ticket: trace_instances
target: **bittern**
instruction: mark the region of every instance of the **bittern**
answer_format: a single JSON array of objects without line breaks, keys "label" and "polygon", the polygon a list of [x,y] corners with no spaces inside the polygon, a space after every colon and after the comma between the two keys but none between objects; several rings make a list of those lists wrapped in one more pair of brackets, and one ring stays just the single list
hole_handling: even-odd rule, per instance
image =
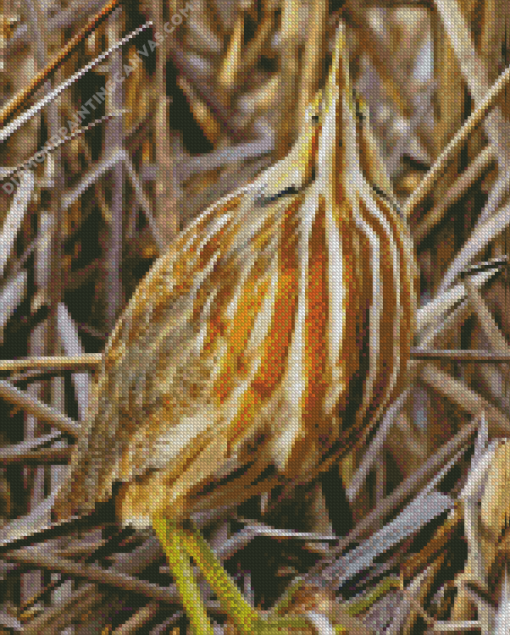
[{"label": "bittern", "polygon": [[112,484],[120,482],[114,501],[121,523],[154,528],[163,546],[190,621],[197,635],[213,633],[189,564],[192,557],[241,633],[277,633],[288,618],[263,619],[247,602],[210,551],[204,539],[186,521],[192,513],[244,501],[279,484],[299,483],[312,479],[366,437],[383,412],[402,389],[414,326],[416,303],[416,266],[406,224],[392,201],[391,188],[368,123],[366,109],[354,93],[349,76],[344,26],[339,25],[327,83],[308,107],[305,124],[289,154],[250,183],[213,204],[179,234],[138,287],[108,341],[81,438],[73,452],[69,479],[63,484],[54,508],[57,519],[86,512],[112,496]]}]

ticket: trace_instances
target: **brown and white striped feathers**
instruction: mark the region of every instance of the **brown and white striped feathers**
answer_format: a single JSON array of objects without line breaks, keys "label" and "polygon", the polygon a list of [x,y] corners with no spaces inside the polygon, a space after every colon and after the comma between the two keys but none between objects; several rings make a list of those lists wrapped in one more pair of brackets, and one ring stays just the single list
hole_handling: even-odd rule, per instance
[{"label": "brown and white striped feathers", "polygon": [[176,517],[196,510],[241,501],[282,481],[306,480],[362,439],[402,388],[414,329],[416,302],[416,268],[408,231],[391,200],[391,189],[368,124],[350,86],[344,27],[338,29],[331,68],[326,85],[308,109],[306,123],[288,156],[261,174],[255,181],[216,202],[181,232],[138,287],[109,340],[82,435],[73,454],[70,479],[59,494],[55,510],[59,518],[89,510],[111,495],[113,482],[124,482],[116,499],[122,521],[147,526],[153,513],[165,509]]}]

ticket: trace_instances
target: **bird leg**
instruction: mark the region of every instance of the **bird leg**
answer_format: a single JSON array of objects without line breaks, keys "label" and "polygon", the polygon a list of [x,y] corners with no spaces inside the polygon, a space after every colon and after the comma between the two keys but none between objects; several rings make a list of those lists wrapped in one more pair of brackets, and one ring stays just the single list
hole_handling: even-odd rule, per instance
[{"label": "bird leg", "polygon": [[240,635],[270,635],[278,633],[287,632],[289,628],[298,629],[302,632],[310,632],[310,624],[305,618],[297,616],[271,616],[267,619],[261,616],[247,601],[235,583],[224,569],[205,540],[193,525],[184,527],[175,521],[160,515],[152,519],[153,527],[164,549],[177,586],[181,595],[184,607],[196,635],[212,635],[213,631],[207,616],[189,560],[191,557],[217,596],[221,606],[232,621]]},{"label": "bird leg", "polygon": [[177,528],[176,522],[157,514],[151,518],[152,526],[163,548],[176,585],[181,597],[184,608],[192,626],[195,635],[215,635],[210,623],[200,595],[200,591],[194,578],[189,556],[183,547]]}]

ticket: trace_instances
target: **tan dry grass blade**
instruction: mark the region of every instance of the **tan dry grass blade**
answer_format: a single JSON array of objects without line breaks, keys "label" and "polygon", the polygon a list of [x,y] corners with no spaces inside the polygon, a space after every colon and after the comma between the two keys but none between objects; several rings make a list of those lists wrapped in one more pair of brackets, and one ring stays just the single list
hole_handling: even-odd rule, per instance
[{"label": "tan dry grass blade", "polygon": [[473,131],[480,125],[488,113],[496,104],[502,93],[510,80],[510,66],[500,76],[497,81],[490,89],[480,104],[470,116],[465,123],[448,144],[420,184],[406,202],[403,211],[406,216],[410,216],[420,202],[424,199],[434,186],[437,180],[443,173],[448,163],[459,149],[462,143],[468,140]]}]

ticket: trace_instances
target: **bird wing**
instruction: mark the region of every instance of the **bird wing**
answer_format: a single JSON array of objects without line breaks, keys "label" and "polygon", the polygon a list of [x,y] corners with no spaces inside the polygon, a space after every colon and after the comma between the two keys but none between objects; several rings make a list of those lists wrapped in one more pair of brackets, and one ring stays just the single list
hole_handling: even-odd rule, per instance
[{"label": "bird wing", "polygon": [[[256,351],[243,351],[243,343],[268,288],[277,257],[278,235],[291,207],[311,178],[311,151],[318,129],[314,114],[320,102],[317,98],[310,106],[307,122],[290,154],[249,184],[224,197],[210,207],[177,236],[166,253],[158,259],[134,293],[108,341],[92,392],[83,430],[73,452],[69,478],[57,497],[53,511],[58,518],[92,510],[96,502],[107,500],[115,480],[127,481],[173,462],[178,472],[195,460],[214,436],[225,414],[220,407],[226,388],[242,381],[250,366],[256,363]],[[238,307],[236,325],[229,327],[234,304]]]}]

